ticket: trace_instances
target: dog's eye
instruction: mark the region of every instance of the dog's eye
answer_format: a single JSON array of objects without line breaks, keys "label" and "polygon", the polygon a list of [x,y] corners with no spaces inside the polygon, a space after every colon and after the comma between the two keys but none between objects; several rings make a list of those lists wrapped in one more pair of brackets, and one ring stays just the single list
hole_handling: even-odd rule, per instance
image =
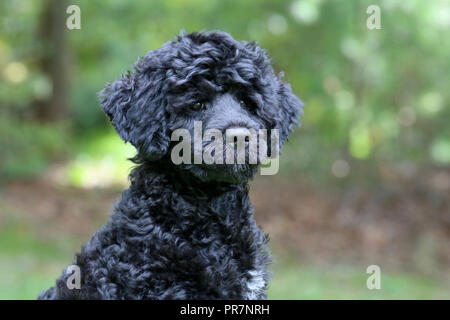
[{"label": "dog's eye", "polygon": [[191,106],[192,110],[193,110],[197,111],[206,109],[206,104],[202,102],[198,102],[196,103]]},{"label": "dog's eye", "polygon": [[245,108],[251,111],[251,112],[255,112],[256,108],[255,104],[251,101],[247,99],[241,99],[240,98],[239,103],[242,108]]}]

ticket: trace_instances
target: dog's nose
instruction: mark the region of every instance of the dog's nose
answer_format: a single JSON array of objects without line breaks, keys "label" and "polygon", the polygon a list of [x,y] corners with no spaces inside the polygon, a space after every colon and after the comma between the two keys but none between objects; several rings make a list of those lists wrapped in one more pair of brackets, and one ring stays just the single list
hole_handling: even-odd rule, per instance
[{"label": "dog's nose", "polygon": [[231,127],[233,128],[228,128],[225,133],[227,140],[230,139],[238,139],[238,140],[243,138],[245,142],[246,141],[247,141],[251,133],[250,133],[249,129],[242,127]]}]

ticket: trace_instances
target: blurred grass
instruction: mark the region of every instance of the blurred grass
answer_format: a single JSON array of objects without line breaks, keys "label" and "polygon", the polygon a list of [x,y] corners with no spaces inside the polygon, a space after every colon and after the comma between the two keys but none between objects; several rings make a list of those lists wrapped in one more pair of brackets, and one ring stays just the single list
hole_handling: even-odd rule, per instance
[{"label": "blurred grass", "polygon": [[0,225],[0,270],[3,270],[0,274],[0,299],[35,299],[40,292],[54,282],[64,266],[69,264],[72,258],[69,253],[68,247],[72,246],[67,239],[55,242],[51,242],[40,239],[31,232],[31,228],[27,225],[17,221]]},{"label": "blurred grass", "polygon": [[[367,274],[364,267],[339,265],[333,266],[320,267],[305,265],[291,259],[279,259],[271,267],[274,275],[269,288],[268,299],[443,299],[449,297],[449,287],[433,278],[419,275],[390,273],[382,271],[381,290],[367,290],[366,285]],[[0,228],[0,286],[0,299],[35,299],[40,292],[53,285],[56,279],[62,271],[71,261],[73,252],[82,240],[66,237],[63,241],[40,238],[33,234],[25,224],[18,222],[12,224],[4,225]]]},{"label": "blurred grass", "polygon": [[381,290],[369,290],[366,286],[366,281],[369,276],[366,272],[366,268],[362,266],[327,265],[322,267],[312,266],[305,266],[292,261],[283,260],[278,263],[274,263],[272,267],[274,275],[270,285],[268,295],[269,299],[375,299],[448,299],[450,288],[432,277],[412,274],[385,272],[381,271]]}]

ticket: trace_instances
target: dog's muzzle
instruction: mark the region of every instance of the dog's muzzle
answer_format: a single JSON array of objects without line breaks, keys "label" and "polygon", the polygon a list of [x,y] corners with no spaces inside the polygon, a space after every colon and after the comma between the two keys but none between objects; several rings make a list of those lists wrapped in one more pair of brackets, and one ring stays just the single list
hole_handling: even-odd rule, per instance
[{"label": "dog's muzzle", "polygon": [[258,142],[257,138],[256,131],[251,132],[248,128],[242,127],[230,127],[225,132],[225,159],[234,159],[232,163],[242,164],[252,162],[255,164],[257,163],[257,146]]},{"label": "dog's muzzle", "polygon": [[246,142],[249,142],[251,134],[249,129],[242,127],[231,127],[233,128],[228,128],[225,133],[225,134],[227,141],[229,141],[238,140],[236,141],[242,140]]}]

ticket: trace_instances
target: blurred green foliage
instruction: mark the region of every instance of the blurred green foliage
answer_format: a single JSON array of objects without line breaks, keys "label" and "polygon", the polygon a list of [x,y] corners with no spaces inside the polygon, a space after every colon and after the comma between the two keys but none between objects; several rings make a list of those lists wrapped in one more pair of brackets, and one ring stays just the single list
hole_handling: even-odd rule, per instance
[{"label": "blurred green foliage", "polygon": [[[237,39],[255,40],[269,52],[277,71],[284,70],[286,79],[306,105],[302,129],[297,131],[285,151],[284,170],[308,172],[319,177],[349,177],[361,167],[376,169],[378,164],[404,165],[420,167],[427,165],[447,166],[450,162],[449,97],[450,32],[449,3],[444,0],[426,1],[416,0],[356,1],[334,0],[244,1],[196,0],[192,1],[170,0],[124,2],[116,0],[104,1],[73,0],[67,2],[81,7],[81,30],[68,30],[70,51],[70,114],[66,120],[69,136],[86,137],[85,133],[108,128],[106,119],[99,107],[96,94],[107,81],[112,81],[128,70],[138,57],[172,39],[182,30],[191,31],[218,29],[231,33]],[[31,160],[30,167],[40,166],[41,159],[54,141],[43,142],[53,129],[24,120],[34,101],[45,99],[52,91],[51,79],[43,73],[38,59],[43,50],[37,33],[44,1],[25,0],[19,1],[7,0],[0,3],[0,68],[1,72],[0,95],[1,114],[0,136],[15,136],[12,141],[0,140],[2,151],[14,146],[7,157],[20,160],[14,166],[22,168],[21,161]],[[370,30],[366,27],[367,7],[375,3],[381,7],[381,30]],[[0,171],[15,176],[18,168],[7,166]],[[26,150],[31,144],[36,150],[42,146],[43,153]],[[65,136],[56,131],[54,135],[61,138]],[[67,151],[67,144],[62,143],[62,149]]]},{"label": "blurred green foliage", "polygon": [[14,117],[10,116],[6,116],[6,113],[0,112],[0,146],[1,150],[0,163],[0,175],[9,178],[27,177],[42,172],[51,160],[61,157],[69,138],[67,130],[62,124],[41,124],[29,121],[20,121]]}]

